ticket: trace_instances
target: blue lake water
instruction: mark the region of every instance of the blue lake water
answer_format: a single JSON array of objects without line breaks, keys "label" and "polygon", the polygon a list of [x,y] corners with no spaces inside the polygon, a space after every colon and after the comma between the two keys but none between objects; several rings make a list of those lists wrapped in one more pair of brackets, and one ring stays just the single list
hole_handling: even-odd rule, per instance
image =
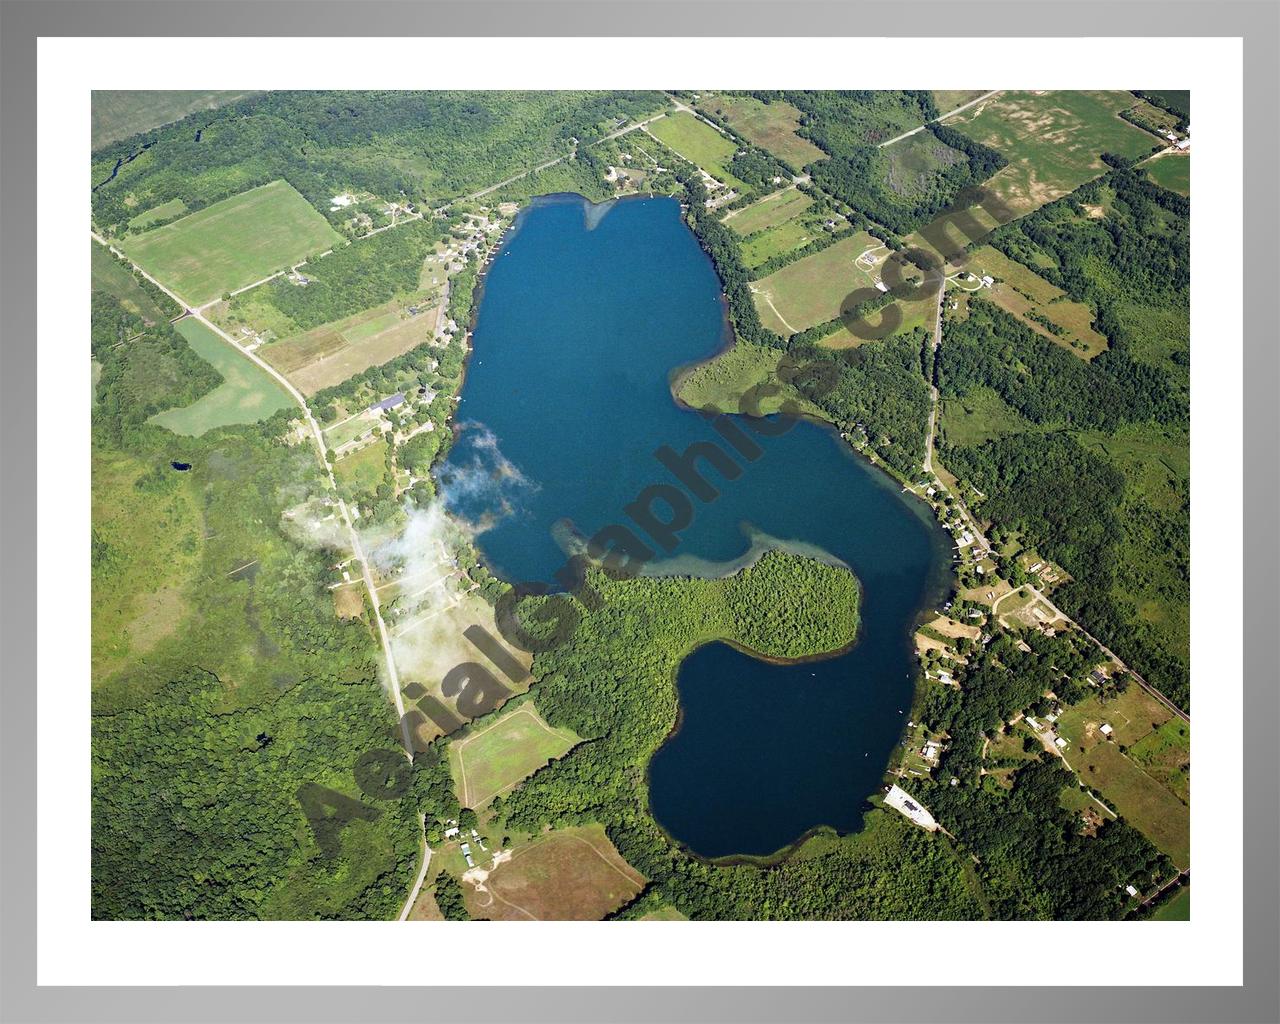
[{"label": "blue lake water", "polygon": [[[463,429],[441,472],[452,512],[487,525],[477,540],[492,570],[511,581],[550,581],[565,561],[563,519],[587,537],[608,523],[630,523],[622,511],[646,486],[679,482],[652,454],[664,443],[679,452],[701,440],[724,442],[703,417],[674,403],[669,384],[673,370],[719,352],[727,337],[718,277],[671,199],[626,200],[598,208],[573,195],[538,199],[523,212],[487,276],[457,420]],[[711,468],[703,473],[721,492],[717,501],[697,502],[693,523],[681,533],[672,568],[716,572],[751,552],[754,536],[822,552],[852,567],[863,584],[862,630],[854,649],[836,658],[794,665],[772,665],[715,643],[687,657],[679,672],[680,726],[651,760],[649,786],[653,815],[674,838],[703,857],[775,853],[819,824],[854,831],[906,724],[915,670],[909,637],[923,607],[937,600],[949,582],[950,541],[925,508],[849,449],[832,430],[803,421],[779,438],[756,438],[765,452],[734,481],[722,481]]]}]

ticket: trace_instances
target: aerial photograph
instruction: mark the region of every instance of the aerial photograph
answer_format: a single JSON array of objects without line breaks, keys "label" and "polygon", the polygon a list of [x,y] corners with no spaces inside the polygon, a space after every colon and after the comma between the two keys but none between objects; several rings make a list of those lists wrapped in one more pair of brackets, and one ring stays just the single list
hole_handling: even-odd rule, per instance
[{"label": "aerial photograph", "polygon": [[950,90],[205,91],[94,92],[90,146],[92,489],[92,915],[95,920],[679,921],[1190,920],[1190,92]]}]

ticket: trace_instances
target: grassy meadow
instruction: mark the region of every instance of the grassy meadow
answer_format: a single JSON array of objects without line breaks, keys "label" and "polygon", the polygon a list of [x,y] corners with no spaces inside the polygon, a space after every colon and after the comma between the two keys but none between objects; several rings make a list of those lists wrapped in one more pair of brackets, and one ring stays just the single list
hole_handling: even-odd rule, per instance
[{"label": "grassy meadow", "polygon": [[1190,155],[1171,152],[1154,159],[1142,165],[1151,179],[1161,186],[1185,196],[1190,196]]},{"label": "grassy meadow", "polygon": [[812,162],[826,158],[826,154],[811,142],[796,133],[802,113],[785,100],[777,100],[767,103],[750,96],[735,96],[716,94],[699,100],[697,106],[727,123],[744,138],[777,157],[797,171]]},{"label": "grassy meadow", "polygon": [[152,417],[150,421],[181,435],[199,436],[216,427],[255,422],[293,405],[292,397],[275,380],[200,321],[187,317],[174,326],[196,353],[215,367],[224,376],[224,383],[189,406],[167,410]]},{"label": "grassy meadow", "polygon": [[180,119],[199,110],[211,110],[251,94],[246,92],[209,90],[203,91],[177,90],[94,90],[91,103],[91,144],[94,151],[108,144]]},{"label": "grassy meadow", "polygon": [[460,802],[465,807],[479,807],[517,784],[549,761],[562,756],[578,742],[578,738],[568,729],[554,729],[545,722],[531,703],[524,703],[513,711],[504,713],[495,721],[450,744],[448,750],[451,768]]},{"label": "grassy meadow", "polygon": [[105,291],[116,297],[125,309],[153,323],[159,323],[181,311],[176,309],[171,313],[161,308],[156,299],[147,293],[128,266],[115,257],[107,248],[96,242],[91,242],[91,288],[96,291]]},{"label": "grassy meadow", "polygon": [[139,266],[191,304],[202,305],[339,243],[341,238],[326,221],[288,182],[275,181],[209,206],[169,224],[123,239],[119,246]]},{"label": "grassy meadow", "polygon": [[735,143],[706,122],[687,112],[679,111],[650,123],[645,130],[685,159],[701,167],[720,180],[740,191],[746,188],[745,184],[728,172],[727,167],[738,149]]},{"label": "grassy meadow", "polygon": [[[1107,339],[1092,327],[1094,314],[1088,305],[1069,299],[1065,292],[1022,264],[1008,257],[992,246],[983,246],[973,252],[965,266],[967,272],[978,277],[990,274],[997,282],[980,294],[1016,317],[1027,326],[1049,340],[1086,359],[1092,358],[1107,348]],[[959,287],[972,288],[976,282],[962,282]]]},{"label": "grassy meadow", "polygon": [[881,242],[864,231],[860,231],[819,252],[792,263],[753,284],[757,309],[765,326],[784,336],[836,318],[841,314],[845,298],[856,289],[873,288],[877,276],[855,261],[865,250],[881,246]]},{"label": "grassy meadow", "polygon": [[401,310],[399,301],[385,304],[333,323],[265,345],[258,354],[283,374],[306,396],[338,384],[369,367],[383,364],[429,340],[437,322],[438,307],[433,305],[412,316]]},{"label": "grassy meadow", "polygon": [[740,210],[726,215],[723,222],[741,236],[746,236],[784,224],[805,211],[813,202],[812,198],[795,188],[776,192]]},{"label": "grassy meadow", "polygon": [[1134,106],[1135,96],[1124,90],[1096,91],[1076,90],[1045,92],[1005,92],[948,120],[947,124],[1006,156],[1010,164],[991,178],[987,185],[1020,216],[1070,192],[1106,170],[1100,155],[1106,151],[1130,158],[1147,154],[1157,142],[1149,134],[1117,117],[1118,112]]}]

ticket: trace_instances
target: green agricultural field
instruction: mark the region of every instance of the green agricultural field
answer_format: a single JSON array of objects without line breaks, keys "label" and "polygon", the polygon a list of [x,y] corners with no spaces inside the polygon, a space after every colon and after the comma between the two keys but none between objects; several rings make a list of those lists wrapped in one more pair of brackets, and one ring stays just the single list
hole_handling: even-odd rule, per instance
[{"label": "green agricultural field", "polygon": [[105,145],[180,119],[198,110],[211,110],[252,94],[246,92],[220,91],[148,90],[113,91],[109,90],[94,90],[91,103],[92,147],[95,151]]},{"label": "green agricultural field", "polygon": [[1191,887],[1187,885],[1180,888],[1178,892],[1157,908],[1152,914],[1150,920],[1169,921],[1189,921],[1191,917]]},{"label": "green agricultural field", "polygon": [[144,231],[154,223],[171,220],[185,214],[187,210],[185,203],[180,199],[175,198],[141,213],[131,219],[128,223],[129,231],[136,233]]},{"label": "green agricultural field", "polygon": [[1006,92],[948,120],[947,125],[1002,153],[1010,163],[986,183],[1019,217],[1064,195],[1107,170],[1100,156],[1106,151],[1130,158],[1146,155],[1156,143],[1149,134],[1117,117],[1118,112],[1133,106],[1136,98],[1127,91]]},{"label": "green agricultural field", "polygon": [[770,195],[738,211],[731,211],[722,221],[742,237],[783,224],[802,213],[812,205],[814,199],[797,189],[786,189]]},{"label": "green agricultural field", "polygon": [[128,266],[115,257],[106,247],[91,241],[91,286],[94,291],[105,291],[116,297],[127,310],[153,323],[160,323],[181,312],[176,307],[171,314],[160,307],[156,299],[149,295]]},{"label": "green agricultural field", "polygon": [[[881,249],[880,257],[884,255],[881,242],[864,231],[858,231],[823,250],[799,260],[752,284],[755,303],[763,324],[777,333],[786,336],[840,317],[849,293],[859,289],[873,289],[879,274],[879,269],[869,269],[856,262],[858,256],[870,249]],[[934,304],[931,296],[926,301],[900,302],[904,327],[924,322],[926,309]]]},{"label": "green agricultural field", "polygon": [[545,722],[531,703],[524,703],[513,711],[504,713],[497,720],[448,745],[449,759],[457,793],[463,806],[479,808],[516,785],[549,761],[562,756],[580,741],[569,729],[554,729]]},{"label": "green agricultural field", "polygon": [[718,94],[699,100],[698,107],[726,122],[744,138],[774,155],[796,170],[827,156],[822,150],[796,133],[802,113],[792,105],[783,100],[777,100],[767,103],[750,96],[733,96]]},{"label": "green agricultural field", "polygon": [[651,123],[644,129],[687,160],[699,166],[715,177],[739,190],[747,188],[742,182],[727,171],[727,166],[737,151],[735,143],[710,125],[690,113],[679,111]]},{"label": "green agricultural field", "polygon": [[[987,274],[997,281],[990,289],[983,289],[980,294],[1016,317],[1031,329],[1082,358],[1090,359],[1107,348],[1107,338],[1093,328],[1094,313],[1087,304],[1070,300],[1063,291],[1027,267],[1008,257],[992,246],[983,246],[972,253],[964,265],[966,272],[979,278]],[[959,282],[956,287],[967,290],[976,287],[977,281]]]},{"label": "green agricultural field", "polygon": [[224,383],[189,406],[168,410],[152,417],[149,421],[186,436],[199,436],[214,428],[259,421],[293,404],[291,396],[269,375],[201,322],[187,316],[174,326],[195,352],[217,369],[224,378]]},{"label": "green agricultural field", "polygon": [[1190,167],[1191,159],[1189,154],[1170,153],[1158,157],[1142,165],[1151,179],[1163,187],[1185,196],[1190,196]]},{"label": "green agricultural field", "polygon": [[119,245],[133,261],[192,305],[209,303],[223,293],[241,288],[342,241],[324,218],[285,181],[276,181],[214,204],[160,228],[127,237]]},{"label": "green agricultural field", "polygon": [[763,232],[744,242],[741,247],[743,259],[746,266],[753,269],[778,256],[795,251],[812,242],[823,233],[821,225],[816,229],[799,219],[794,219]]},{"label": "green agricultural field", "polygon": [[334,465],[334,475],[339,485],[344,487],[354,494],[372,494],[385,477],[386,443],[373,442],[355,452],[338,459]]}]

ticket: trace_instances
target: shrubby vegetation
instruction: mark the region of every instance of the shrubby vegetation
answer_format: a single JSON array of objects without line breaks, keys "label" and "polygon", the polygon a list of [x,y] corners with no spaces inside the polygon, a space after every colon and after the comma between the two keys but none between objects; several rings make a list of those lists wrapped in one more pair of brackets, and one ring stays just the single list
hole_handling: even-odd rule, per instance
[{"label": "shrubby vegetation", "polygon": [[[120,567],[128,563],[130,535],[108,487],[95,487],[94,582],[132,590],[134,613],[154,604],[180,619],[167,632],[136,616],[120,638],[101,638],[126,653],[122,666],[93,680],[93,913],[96,918],[387,918],[403,900],[419,851],[413,800],[374,801],[360,795],[352,773],[356,757],[372,750],[396,750],[394,719],[377,679],[378,655],[366,622],[338,620],[326,586],[332,554],[301,544],[282,518],[285,507],[320,493],[324,485],[312,450],[286,445],[287,412],[257,426],[216,430],[200,438],[178,437],[145,421],[155,411],[184,404],[218,377],[166,323],[148,329],[135,341],[113,345],[121,319],[109,296],[94,295],[95,352],[103,367],[93,418],[94,458],[127,459],[147,468],[135,483],[162,503],[171,489],[188,486],[198,502],[198,527],[184,549],[196,566],[156,594]],[[362,815],[345,829],[340,855],[328,858],[318,844],[296,795],[305,784],[331,788],[355,801]],[[147,631],[154,634],[143,657],[128,653]],[[191,466],[181,475],[168,465],[177,458]]]}]

